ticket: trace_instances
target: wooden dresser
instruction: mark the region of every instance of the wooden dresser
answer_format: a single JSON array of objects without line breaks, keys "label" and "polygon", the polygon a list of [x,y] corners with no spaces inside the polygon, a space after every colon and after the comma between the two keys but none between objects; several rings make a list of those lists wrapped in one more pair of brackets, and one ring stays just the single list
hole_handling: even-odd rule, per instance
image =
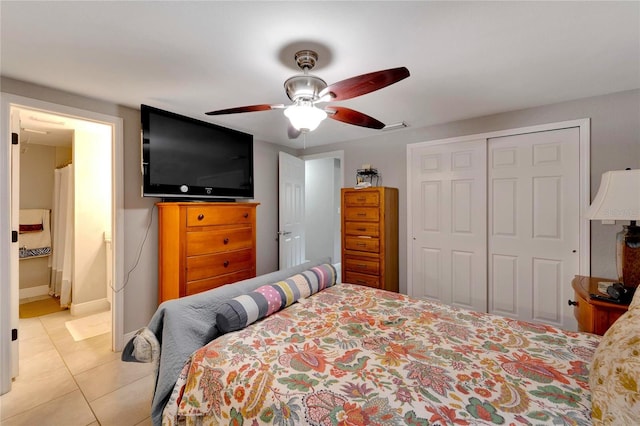
[{"label": "wooden dresser", "polygon": [[372,187],[363,189],[343,188],[341,205],[342,219],[342,281],[347,283],[358,284],[397,292],[399,284],[398,271],[398,189],[386,187]]},{"label": "wooden dresser", "polygon": [[194,202],[158,202],[159,239],[159,283],[158,298],[159,302],[194,294],[240,280],[256,276],[256,203]]},{"label": "wooden dresser", "polygon": [[578,330],[596,334],[603,335],[608,329],[620,316],[626,312],[628,308],[628,304],[620,304],[612,303],[591,297],[592,294],[598,294],[598,282],[614,282],[613,280],[587,276],[580,276],[576,275],[572,281],[572,286],[575,293],[575,301],[569,299],[569,305],[574,305],[574,315],[578,323]]}]

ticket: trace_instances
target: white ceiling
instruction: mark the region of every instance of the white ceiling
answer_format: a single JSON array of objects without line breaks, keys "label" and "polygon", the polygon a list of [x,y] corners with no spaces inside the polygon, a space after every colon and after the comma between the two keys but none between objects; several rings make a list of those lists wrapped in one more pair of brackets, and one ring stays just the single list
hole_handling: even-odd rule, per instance
[{"label": "white ceiling", "polygon": [[[385,89],[336,104],[353,108],[389,124],[403,121],[413,128],[640,87],[640,2],[428,2],[424,1],[258,2],[179,1],[33,2],[0,1],[1,75],[137,108],[143,103],[254,134],[256,139],[295,146],[286,136],[287,122],[281,110],[212,117],[204,115],[205,111],[256,104],[289,103],[282,85],[287,78],[299,72],[292,57],[296,49],[316,48],[321,58],[313,72],[329,84],[364,73],[401,66],[408,67],[412,76]],[[381,132],[327,120],[305,138],[308,146],[365,138]]]}]

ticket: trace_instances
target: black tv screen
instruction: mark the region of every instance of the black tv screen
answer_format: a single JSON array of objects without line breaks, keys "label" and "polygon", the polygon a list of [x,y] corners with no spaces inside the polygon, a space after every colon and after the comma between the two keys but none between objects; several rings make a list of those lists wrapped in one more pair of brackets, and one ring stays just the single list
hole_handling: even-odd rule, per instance
[{"label": "black tv screen", "polygon": [[253,136],[248,134],[141,104],[142,147],[143,196],[179,199],[241,199],[254,197],[253,172]]}]

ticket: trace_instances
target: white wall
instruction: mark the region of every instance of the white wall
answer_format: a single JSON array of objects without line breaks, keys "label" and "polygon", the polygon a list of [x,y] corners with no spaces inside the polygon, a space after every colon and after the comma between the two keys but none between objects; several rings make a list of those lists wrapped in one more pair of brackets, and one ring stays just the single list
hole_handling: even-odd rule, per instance
[{"label": "white wall", "polygon": [[[51,209],[53,196],[53,177],[56,164],[56,148],[51,146],[28,144],[28,137],[26,143],[22,142],[20,156],[20,209]],[[30,292],[24,292],[23,289],[45,286],[49,285],[49,270],[48,265],[49,257],[39,257],[35,258],[27,258],[19,260],[19,287],[24,297],[35,296]]]},{"label": "white wall", "polygon": [[336,193],[337,189],[335,185],[336,177],[335,158],[322,158],[322,159],[305,160],[305,254],[307,259],[316,259],[324,257],[331,257],[334,262],[340,259],[335,257],[334,244],[336,226],[339,219],[339,204],[335,205]]},{"label": "white wall", "polygon": [[111,144],[111,128],[105,125],[86,123],[88,127],[76,128],[73,149],[74,192],[74,270],[72,288],[72,306],[107,298],[106,279],[107,275],[106,256],[104,238],[105,230],[111,234],[111,208],[112,192],[111,165],[112,161]]}]

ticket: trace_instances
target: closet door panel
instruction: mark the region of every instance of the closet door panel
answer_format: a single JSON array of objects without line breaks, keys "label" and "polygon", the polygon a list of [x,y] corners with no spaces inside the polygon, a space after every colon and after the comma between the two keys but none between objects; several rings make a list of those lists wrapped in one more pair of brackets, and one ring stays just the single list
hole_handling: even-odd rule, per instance
[{"label": "closet door panel", "polygon": [[518,310],[518,258],[515,256],[494,254],[491,256],[490,275],[490,280],[491,284],[489,301],[490,311],[497,314],[513,317],[517,317],[519,313]]},{"label": "closet door panel", "polygon": [[540,258],[533,258],[533,265],[532,287],[533,293],[533,320],[548,323],[558,323],[562,321],[562,307],[564,300],[562,297],[562,288],[567,283],[562,281],[562,262],[557,260]]},{"label": "closet door panel", "polygon": [[571,298],[572,292],[570,285],[573,276],[578,273],[579,221],[578,181],[579,177],[579,128],[560,129],[491,139],[488,142],[490,165],[488,172],[489,190],[489,254],[494,259],[506,256],[518,258],[512,292],[515,298],[515,309],[508,307],[506,273],[498,269],[505,266],[503,262],[489,262],[489,273],[490,311],[525,321],[539,321],[569,329],[576,328],[571,308],[561,302]]},{"label": "closet door panel", "polygon": [[427,297],[436,300],[442,301],[440,283],[442,282],[441,269],[441,250],[435,248],[424,247],[414,251],[414,279],[417,279],[422,285],[415,289],[412,295],[420,297]]},{"label": "closet door panel", "polygon": [[413,251],[412,294],[429,296],[445,303],[483,312],[487,310],[486,274],[486,139],[473,141],[421,147],[412,158],[413,203],[412,208]]}]

